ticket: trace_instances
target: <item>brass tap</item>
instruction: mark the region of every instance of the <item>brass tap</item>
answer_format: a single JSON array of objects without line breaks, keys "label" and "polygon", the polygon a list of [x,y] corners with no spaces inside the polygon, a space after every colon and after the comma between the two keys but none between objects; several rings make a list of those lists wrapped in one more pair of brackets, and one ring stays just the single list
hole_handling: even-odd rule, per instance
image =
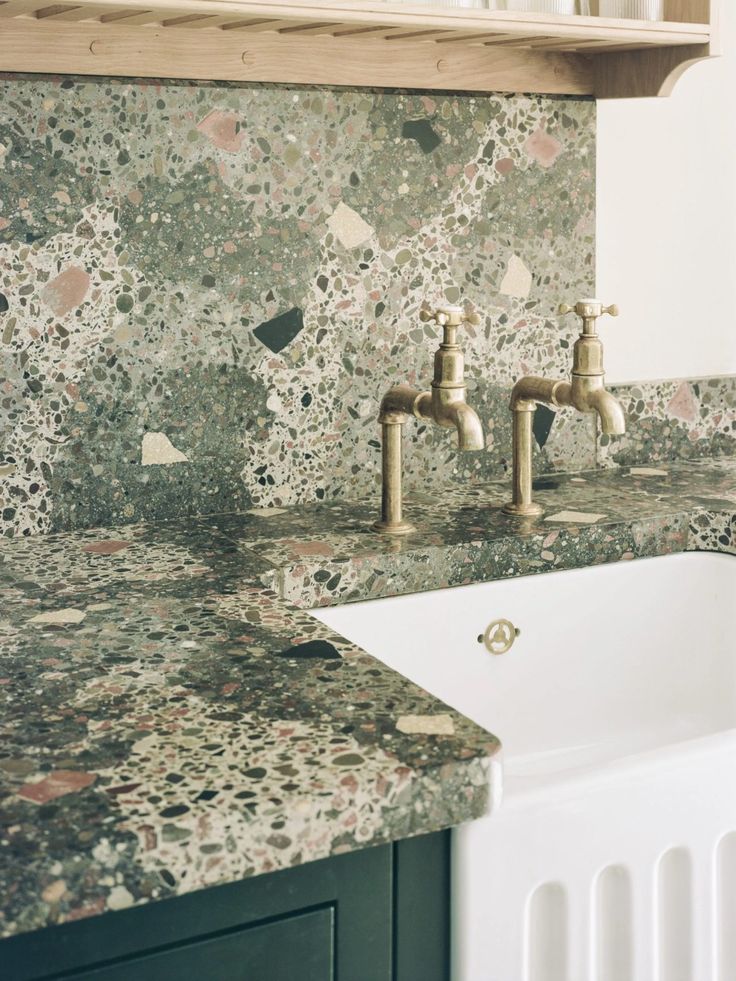
[{"label": "brass tap", "polygon": [[505,513],[518,517],[540,516],[543,512],[541,506],[532,500],[532,471],[533,419],[537,404],[542,403],[556,407],[571,406],[583,413],[597,413],[603,433],[620,435],[625,432],[625,416],[621,404],[605,388],[603,365],[603,347],[597,333],[597,319],[604,314],[618,317],[618,306],[606,306],[596,299],[585,299],[572,306],[563,303],[559,309],[560,316],[575,312],[582,320],[582,331],[574,346],[571,381],[556,381],[532,376],[524,377],[517,382],[512,392],[511,405],[513,416],[513,500],[504,507]]},{"label": "brass tap", "polygon": [[382,517],[373,527],[383,534],[404,535],[413,531],[414,527],[403,518],[402,476],[402,442],[403,428],[410,416],[435,423],[444,428],[456,429],[460,450],[481,450],[485,446],[482,425],[475,411],[467,405],[463,353],[457,342],[457,329],[464,323],[479,324],[481,319],[477,313],[466,314],[462,307],[448,305],[434,312],[424,309],[420,310],[420,319],[424,322],[434,321],[443,328],[443,339],[434,357],[434,378],[429,391],[422,391],[403,385],[391,388],[382,400],[379,417],[382,428]]}]

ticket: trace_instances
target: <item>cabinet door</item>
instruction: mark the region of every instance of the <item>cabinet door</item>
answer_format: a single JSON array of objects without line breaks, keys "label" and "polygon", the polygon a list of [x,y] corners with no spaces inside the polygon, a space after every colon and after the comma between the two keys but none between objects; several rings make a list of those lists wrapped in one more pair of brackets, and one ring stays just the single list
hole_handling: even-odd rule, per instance
[{"label": "cabinet door", "polygon": [[393,846],[387,845],[357,851],[231,884],[192,892],[180,897],[49,928],[0,941],[0,981],[204,981],[392,981],[393,879]]},{"label": "cabinet door", "polygon": [[334,981],[334,926],[333,909],[327,908],[277,920],[266,925],[255,926],[148,955],[73,975],[70,981],[202,981],[293,981]]},{"label": "cabinet door", "polygon": [[196,891],[176,898],[23,934],[0,941],[0,981],[449,981],[449,949],[450,838],[447,832],[353,852],[231,884]]}]

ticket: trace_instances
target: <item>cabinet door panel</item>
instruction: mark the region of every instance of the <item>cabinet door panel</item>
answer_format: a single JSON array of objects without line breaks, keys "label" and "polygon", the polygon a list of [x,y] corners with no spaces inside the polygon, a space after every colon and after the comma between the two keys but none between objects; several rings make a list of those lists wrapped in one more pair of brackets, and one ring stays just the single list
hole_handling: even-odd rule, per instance
[{"label": "cabinet door panel", "polygon": [[450,840],[449,831],[390,844],[368,848],[233,883],[194,891],[183,896],[51,927],[0,940],[0,981],[449,981],[449,900]]},{"label": "cabinet door panel", "polygon": [[260,926],[255,926],[222,936],[204,939],[193,943],[74,975],[74,981],[195,981],[316,981],[334,981],[334,934],[333,911],[329,908],[290,917]]}]

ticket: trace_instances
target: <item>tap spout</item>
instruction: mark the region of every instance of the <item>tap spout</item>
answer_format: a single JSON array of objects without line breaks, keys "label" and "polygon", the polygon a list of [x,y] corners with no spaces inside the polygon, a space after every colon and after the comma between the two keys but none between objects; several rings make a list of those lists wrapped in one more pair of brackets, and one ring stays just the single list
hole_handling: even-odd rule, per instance
[{"label": "tap spout", "polygon": [[615,435],[623,435],[626,430],[626,422],[624,410],[620,402],[609,392],[604,388],[600,388],[588,394],[587,401],[589,408],[597,413],[601,423],[601,429],[604,434]]},{"label": "tap spout", "polygon": [[512,391],[511,406],[513,421],[513,486],[512,499],[504,508],[505,513],[522,518],[538,517],[544,510],[532,498],[532,466],[534,442],[534,414],[538,404],[544,404],[556,407],[571,407],[583,414],[598,414],[603,434],[620,435],[626,432],[626,420],[622,405],[605,387],[605,378],[603,366],[603,347],[597,333],[597,319],[605,313],[617,317],[618,309],[615,305],[606,307],[598,300],[589,299],[578,302],[574,307],[564,304],[560,308],[560,314],[577,313],[583,320],[582,330],[573,348],[573,361],[571,381],[557,381],[535,376],[526,376],[518,380]]},{"label": "tap spout", "polygon": [[455,426],[458,438],[458,448],[462,451],[481,451],[484,447],[484,437],[482,423],[477,413],[466,402],[457,402],[446,407],[445,412],[447,420]]}]

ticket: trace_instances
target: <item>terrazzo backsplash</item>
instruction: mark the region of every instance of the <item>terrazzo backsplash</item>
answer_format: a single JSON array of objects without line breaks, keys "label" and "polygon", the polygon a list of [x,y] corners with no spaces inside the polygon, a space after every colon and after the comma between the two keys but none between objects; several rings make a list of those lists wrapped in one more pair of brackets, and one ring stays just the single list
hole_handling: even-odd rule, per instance
[{"label": "terrazzo backsplash", "polygon": [[[12,536],[181,515],[367,496],[377,493],[380,465],[377,412],[382,393],[394,382],[428,383],[439,332],[417,319],[421,303],[470,301],[483,315],[480,326],[463,330],[472,402],[483,418],[488,447],[483,454],[458,455],[449,432],[409,425],[405,480],[408,492],[454,480],[483,480],[503,474],[510,455],[509,389],[521,373],[567,374],[577,325],[554,314],[558,303],[594,292],[595,104],[585,100],[383,92],[256,85],[243,86],[4,77],[0,89],[0,532]],[[625,392],[639,427],[622,442],[596,449],[593,419],[541,409],[537,415],[537,470],[571,470],[628,462],[655,446],[657,453],[697,453],[715,437],[724,450],[733,445],[735,391],[732,380],[638,386]]]},{"label": "terrazzo backsplash", "polygon": [[597,462],[601,466],[630,465],[645,462],[662,462],[710,456],[730,456],[736,451],[736,376],[642,382],[637,384],[612,386],[612,390],[622,402],[627,416],[627,433],[622,437],[599,436]]}]

